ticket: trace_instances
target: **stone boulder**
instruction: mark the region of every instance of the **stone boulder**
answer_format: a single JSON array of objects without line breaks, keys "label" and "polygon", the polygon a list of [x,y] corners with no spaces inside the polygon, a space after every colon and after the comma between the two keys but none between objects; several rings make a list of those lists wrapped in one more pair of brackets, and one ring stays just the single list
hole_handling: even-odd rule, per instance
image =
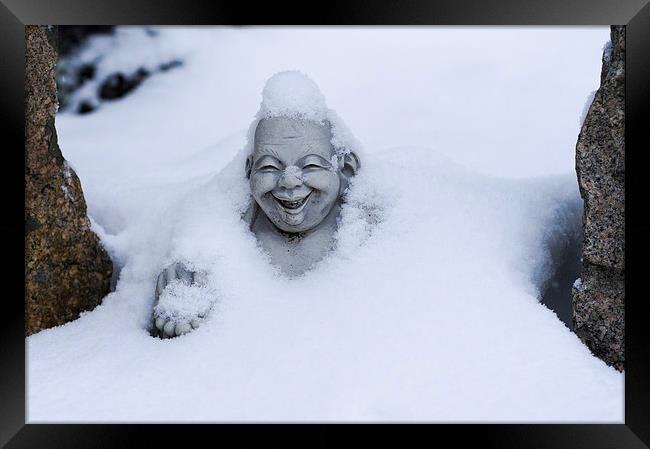
[{"label": "stone boulder", "polygon": [[55,115],[57,108],[57,96],[55,78],[55,64],[57,60],[56,33],[55,27],[39,26],[26,26],[25,143],[25,318],[27,335],[76,319],[81,312],[95,308],[109,291],[113,265],[96,234],[91,231],[84,198],[79,179],[62,155],[58,145],[55,127]]},{"label": "stone boulder", "polygon": [[625,102],[625,26],[611,26],[611,42],[606,45],[603,55],[600,85],[586,116],[580,132],[576,148],[576,169],[581,195],[584,202],[582,264],[581,278],[573,287],[573,317],[575,332],[594,354],[620,371],[624,370],[624,316],[625,192],[624,188],[625,174],[624,110]]}]

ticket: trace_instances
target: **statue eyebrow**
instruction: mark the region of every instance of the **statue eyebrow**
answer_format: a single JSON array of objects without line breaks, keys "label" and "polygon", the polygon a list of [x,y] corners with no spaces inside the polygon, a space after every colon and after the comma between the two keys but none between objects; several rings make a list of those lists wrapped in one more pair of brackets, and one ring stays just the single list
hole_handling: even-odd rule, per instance
[{"label": "statue eyebrow", "polygon": [[270,155],[266,154],[265,154],[256,159],[253,165],[254,165],[255,169],[257,169],[262,166],[270,163],[275,164],[280,166],[284,166],[284,165],[281,160],[277,159]]},{"label": "statue eyebrow", "polygon": [[265,146],[269,144],[264,144],[264,146],[258,151],[261,153],[260,158],[266,156],[272,156],[279,160],[281,160],[280,156],[279,155],[275,150],[276,149],[268,148]]},{"label": "statue eyebrow", "polygon": [[299,161],[303,161],[309,157],[313,157],[317,158],[323,162],[329,165],[331,165],[330,161],[329,161],[323,157],[317,154],[311,153],[310,153],[303,156],[299,159]]}]

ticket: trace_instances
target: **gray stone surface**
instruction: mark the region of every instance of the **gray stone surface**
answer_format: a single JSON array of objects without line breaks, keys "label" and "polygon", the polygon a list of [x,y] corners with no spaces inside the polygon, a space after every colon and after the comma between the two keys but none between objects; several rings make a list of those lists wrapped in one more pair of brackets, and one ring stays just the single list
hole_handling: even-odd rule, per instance
[{"label": "gray stone surface", "polygon": [[611,43],[604,47],[601,76],[601,83],[583,123],[576,147],[576,169],[581,195],[584,201],[583,225],[584,229],[581,281],[573,290],[573,318],[576,333],[594,354],[619,370],[624,370],[624,259],[625,249],[624,222],[625,214],[624,201],[625,161],[624,157],[625,55],[625,26],[611,26]]},{"label": "gray stone surface", "polygon": [[57,96],[54,69],[57,58],[55,27],[26,26],[25,135],[25,314],[26,335],[76,319],[80,312],[94,308],[109,291],[112,271],[112,262],[97,237],[90,229],[90,222],[86,214],[86,205],[78,177],[63,157],[58,145],[54,121],[57,104]]}]

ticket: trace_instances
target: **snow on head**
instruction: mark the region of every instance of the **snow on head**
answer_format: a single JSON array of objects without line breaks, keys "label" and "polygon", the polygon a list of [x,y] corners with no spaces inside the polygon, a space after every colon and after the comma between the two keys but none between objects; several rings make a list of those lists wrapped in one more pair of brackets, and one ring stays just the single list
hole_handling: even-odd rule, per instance
[{"label": "snow on head", "polygon": [[299,71],[290,70],[277,73],[268,79],[262,92],[262,102],[248,133],[248,142],[245,148],[246,154],[252,153],[255,129],[260,120],[275,117],[285,117],[312,121],[320,123],[327,123],[331,126],[332,136],[331,142],[336,153],[340,155],[355,152],[358,156],[362,151],[360,144],[334,110],[328,108],[324,96],[315,82],[305,74]]},{"label": "snow on head", "polygon": [[257,118],[284,117],[292,117],[321,122],[327,119],[327,109],[325,98],[314,81],[304,74],[298,71],[284,71],[275,74],[267,81],[262,93],[262,103]]}]

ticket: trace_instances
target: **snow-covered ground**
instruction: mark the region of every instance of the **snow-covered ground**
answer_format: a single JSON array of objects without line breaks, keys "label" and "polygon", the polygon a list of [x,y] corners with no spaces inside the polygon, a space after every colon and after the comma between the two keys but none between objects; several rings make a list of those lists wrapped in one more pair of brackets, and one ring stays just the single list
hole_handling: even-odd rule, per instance
[{"label": "snow-covered ground", "polygon": [[[62,151],[80,176],[94,226],[121,271],[116,288],[97,309],[72,322],[27,338],[29,422],[319,420],[333,421],[542,422],[623,422],[623,375],[602,363],[537,298],[539,285],[550,273],[545,241],[580,222],[580,201],[573,171],[574,148],[584,103],[598,84],[601,50],[608,38],[608,28],[290,28],[161,28],[166,55],[182,57],[183,66],[151,77],[129,96],[87,115],[60,114],[56,119]],[[301,278],[288,280],[271,265],[238,215],[246,195],[242,149],[266,79],[285,69],[300,69],[316,81],[327,99],[364,146],[362,168],[348,195],[336,251]],[[175,254],[209,266],[218,300],[208,320],[195,333],[162,341],[147,334],[156,275]],[[381,221],[372,226],[361,216],[370,204]]]}]

